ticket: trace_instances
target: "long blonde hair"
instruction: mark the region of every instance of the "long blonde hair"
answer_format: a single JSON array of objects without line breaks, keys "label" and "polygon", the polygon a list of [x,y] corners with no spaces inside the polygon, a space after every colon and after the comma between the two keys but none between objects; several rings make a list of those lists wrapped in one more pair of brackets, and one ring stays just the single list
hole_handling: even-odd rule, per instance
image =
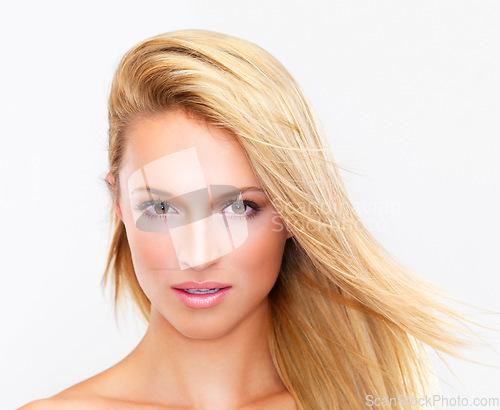
[{"label": "long blonde hair", "polygon": [[[382,247],[364,226],[350,202],[328,143],[301,89],[285,68],[267,52],[252,43],[230,36],[203,30],[182,30],[156,36],[133,47],[121,60],[114,76],[109,99],[109,167],[116,180],[115,186],[108,183],[114,202],[118,197],[118,176],[126,144],[125,132],[129,124],[138,118],[174,108],[182,108],[232,133],[242,146],[255,173],[281,217],[294,236],[287,242],[278,279],[270,294],[272,324],[269,331],[269,345],[277,372],[301,409],[347,409],[370,408],[367,397],[418,397],[427,392],[432,373],[424,345],[451,354],[464,343],[454,333],[461,318],[439,301],[439,295],[433,287],[410,272]],[[124,225],[114,212],[114,203],[111,210],[114,231],[103,283],[113,282],[116,305],[128,291],[147,322],[151,305],[136,279]],[[396,402],[390,408],[401,408]]]}]

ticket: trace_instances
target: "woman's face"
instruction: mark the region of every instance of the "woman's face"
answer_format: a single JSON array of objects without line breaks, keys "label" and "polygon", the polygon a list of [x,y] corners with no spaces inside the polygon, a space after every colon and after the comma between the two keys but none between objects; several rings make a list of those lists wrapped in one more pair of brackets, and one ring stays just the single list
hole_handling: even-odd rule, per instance
[{"label": "woman's face", "polygon": [[172,110],[160,115],[138,120],[129,127],[126,133],[126,152],[119,176],[121,192],[116,211],[125,224],[137,279],[152,305],[152,316],[164,319],[182,334],[194,338],[213,338],[223,335],[239,324],[259,317],[267,313],[267,296],[278,276],[286,239],[291,236],[260,186],[243,149],[232,135],[180,110]]}]

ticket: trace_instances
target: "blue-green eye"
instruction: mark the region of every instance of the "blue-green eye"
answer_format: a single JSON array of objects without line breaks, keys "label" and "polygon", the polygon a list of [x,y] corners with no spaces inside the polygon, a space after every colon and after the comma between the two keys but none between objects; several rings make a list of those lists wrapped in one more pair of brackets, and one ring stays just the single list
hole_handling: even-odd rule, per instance
[{"label": "blue-green eye", "polygon": [[[241,199],[234,199],[229,201],[223,206],[219,212],[232,218],[243,219],[243,218],[250,219],[256,216],[256,214],[260,211],[260,207],[252,201],[248,201]],[[169,215],[180,213],[167,201],[152,200],[154,201],[148,201],[143,203],[136,208],[137,211],[141,211],[144,215],[150,218],[165,218]]]},{"label": "blue-green eye", "polygon": [[[233,200],[226,204],[221,212],[233,218],[243,218],[250,219],[256,216],[256,214],[260,211],[260,207],[256,204],[250,201],[246,201],[241,199]],[[232,212],[224,212],[229,208]],[[250,208],[250,212],[244,212],[249,208]]]},{"label": "blue-green eye", "polygon": [[231,210],[232,210],[237,214],[242,214],[244,213],[246,208],[246,204],[242,201],[235,201],[231,206]]},{"label": "blue-green eye", "polygon": [[169,202],[165,201],[155,200],[151,200],[141,204],[135,208],[138,211],[142,212],[142,214],[150,218],[165,218],[169,214],[176,214],[178,213],[175,209]]},{"label": "blue-green eye", "polygon": [[154,210],[157,214],[161,215],[162,214],[166,214],[170,206],[168,203],[164,202],[159,202],[161,203],[156,203],[154,206]]}]

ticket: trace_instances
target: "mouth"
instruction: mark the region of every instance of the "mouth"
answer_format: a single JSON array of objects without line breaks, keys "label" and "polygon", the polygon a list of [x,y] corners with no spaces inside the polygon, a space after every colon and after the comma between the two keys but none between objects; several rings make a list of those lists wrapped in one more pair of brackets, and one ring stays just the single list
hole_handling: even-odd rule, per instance
[{"label": "mouth", "polygon": [[216,288],[214,289],[179,289],[191,294],[210,294],[215,293],[224,288]]},{"label": "mouth", "polygon": [[186,283],[176,285],[172,287],[175,293],[186,306],[192,308],[207,308],[214,307],[222,301],[232,287],[225,284],[214,282],[184,282]]},{"label": "mouth", "polygon": [[207,293],[213,293],[221,289],[224,289],[230,287],[230,285],[218,282],[210,281],[198,282],[192,281],[188,281],[190,282],[185,282],[174,285],[172,288],[186,291],[189,293],[196,293],[200,294]]}]

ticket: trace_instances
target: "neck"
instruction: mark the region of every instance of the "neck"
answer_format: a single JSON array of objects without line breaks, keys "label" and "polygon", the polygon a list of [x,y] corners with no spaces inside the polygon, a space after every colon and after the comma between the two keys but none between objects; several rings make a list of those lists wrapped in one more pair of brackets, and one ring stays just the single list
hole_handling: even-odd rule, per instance
[{"label": "neck", "polygon": [[280,392],[285,389],[275,369],[269,349],[267,338],[269,322],[269,303],[267,298],[247,318],[221,336],[208,339],[196,339],[185,336],[170,324],[156,309],[152,308],[149,327],[144,337],[132,355],[141,370],[142,385],[147,387],[150,399],[152,395],[162,402],[189,406],[199,408],[234,408],[266,396]]}]

